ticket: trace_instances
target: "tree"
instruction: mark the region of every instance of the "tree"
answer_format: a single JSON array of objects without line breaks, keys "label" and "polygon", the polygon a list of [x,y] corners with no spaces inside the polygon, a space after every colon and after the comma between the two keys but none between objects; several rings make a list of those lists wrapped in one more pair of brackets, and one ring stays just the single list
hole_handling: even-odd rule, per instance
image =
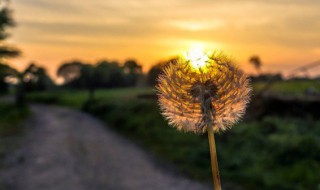
[{"label": "tree", "polygon": [[103,61],[99,61],[96,65],[96,76],[95,74],[97,86],[101,88],[111,88],[124,86],[125,81],[124,74],[124,73],[119,63],[114,61],[112,62],[107,61],[105,60],[101,60]]},{"label": "tree", "polygon": [[59,67],[57,71],[57,75],[58,77],[62,77],[64,81],[64,86],[67,87],[75,88],[80,89],[87,89],[89,92],[89,98],[87,99],[92,100],[94,97],[94,91],[96,87],[95,80],[95,67],[92,65],[76,60],[75,61],[67,62],[63,64]]},{"label": "tree", "polygon": [[88,64],[83,64],[80,71],[80,78],[82,81],[84,87],[89,91],[88,102],[92,102],[90,101],[94,100],[94,94],[96,87],[96,80],[95,75],[96,71],[96,67],[92,65]]},{"label": "tree", "polygon": [[142,66],[138,64],[135,60],[128,60],[124,62],[123,68],[125,75],[125,81],[127,86],[135,86],[137,83],[142,74]]},{"label": "tree", "polygon": [[255,56],[250,57],[249,62],[254,66],[256,70],[259,75],[261,74],[261,67],[262,65],[261,60],[259,56],[253,55]]},{"label": "tree", "polygon": [[9,8],[5,6],[0,11],[0,57],[2,62],[4,58],[9,58],[16,57],[20,55],[20,51],[17,49],[13,47],[6,44],[5,43],[4,41],[10,36],[7,32],[7,29],[15,26],[15,22],[12,17],[12,12]]},{"label": "tree", "polygon": [[[7,32],[7,29],[15,26],[15,23],[12,17],[12,11],[7,7],[9,6],[5,5],[1,8],[0,13],[0,88],[1,92],[3,92],[7,91],[7,89],[8,85],[6,84],[5,79],[8,75],[10,75],[14,72],[16,72],[12,68],[6,65],[6,59],[16,57],[20,55],[20,51],[17,49],[5,43],[5,40],[10,36]],[[0,0],[0,4],[4,2]]]},{"label": "tree", "polygon": [[65,85],[69,83],[70,83],[76,79],[80,77],[81,73],[81,70],[82,66],[86,63],[82,63],[81,61],[76,60],[74,61],[64,63],[58,68],[57,72],[57,76],[63,78],[64,82],[63,82]]},{"label": "tree", "polygon": [[[58,76],[63,78],[65,87],[80,89],[84,89],[88,90],[89,94],[88,102],[94,99],[94,93],[96,88],[109,88],[120,87],[125,85],[124,74],[123,68],[119,64],[118,62],[110,62],[106,60],[102,60],[93,65],[92,64],[84,63],[80,61],[73,61],[62,64],[58,69],[57,74]],[[134,72],[137,72],[137,68]],[[130,72],[132,71],[132,67],[131,69]]]},{"label": "tree", "polygon": [[49,89],[54,84],[50,77],[48,76],[46,71],[44,68],[36,66],[35,64],[31,63],[24,71],[20,72],[18,71],[13,69],[8,76],[9,77],[15,79],[16,83],[16,92],[15,97],[17,106],[25,106],[26,102],[26,91],[43,91]]},{"label": "tree", "polygon": [[165,68],[170,62],[174,62],[177,58],[172,58],[165,61],[162,61],[156,64],[152,67],[151,68],[148,72],[147,77],[147,81],[148,85],[153,86],[155,86],[157,83],[157,79],[159,75],[162,71],[164,67]]},{"label": "tree", "polygon": [[50,89],[54,84],[52,80],[48,75],[45,68],[37,66],[35,63],[30,63],[30,64],[25,70],[23,73],[23,81],[25,88],[26,91],[44,91]]},{"label": "tree", "polygon": [[6,93],[8,90],[8,84],[6,80],[7,79],[16,72],[16,70],[9,66],[5,64],[1,64],[0,62],[0,93]]}]

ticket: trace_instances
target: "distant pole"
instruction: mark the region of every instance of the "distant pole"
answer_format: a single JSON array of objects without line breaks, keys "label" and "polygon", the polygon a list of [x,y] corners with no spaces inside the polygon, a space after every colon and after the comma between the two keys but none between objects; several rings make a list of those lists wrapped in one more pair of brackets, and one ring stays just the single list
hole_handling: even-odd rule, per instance
[{"label": "distant pole", "polygon": [[25,88],[25,84],[23,80],[24,76],[24,74],[23,73],[19,73],[17,76],[19,81],[16,86],[16,91],[15,96],[16,104],[18,107],[22,107],[26,105]]}]

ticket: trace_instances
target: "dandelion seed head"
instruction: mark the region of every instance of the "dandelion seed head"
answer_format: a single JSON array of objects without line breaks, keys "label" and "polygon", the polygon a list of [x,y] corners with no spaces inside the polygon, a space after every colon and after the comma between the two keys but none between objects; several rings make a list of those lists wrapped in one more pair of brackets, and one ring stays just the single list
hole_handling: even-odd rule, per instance
[{"label": "dandelion seed head", "polygon": [[[157,85],[160,107],[164,116],[169,122],[169,124],[183,131],[189,131],[197,133],[203,133],[207,131],[207,127],[213,127],[215,132],[222,132],[229,128],[242,117],[245,112],[246,106],[250,98],[251,89],[246,75],[231,62],[231,60],[221,53],[217,52],[209,54],[197,54],[207,58],[191,58],[187,56],[177,58],[165,67],[162,74],[158,78],[159,83]],[[194,60],[197,64],[192,63]]]}]

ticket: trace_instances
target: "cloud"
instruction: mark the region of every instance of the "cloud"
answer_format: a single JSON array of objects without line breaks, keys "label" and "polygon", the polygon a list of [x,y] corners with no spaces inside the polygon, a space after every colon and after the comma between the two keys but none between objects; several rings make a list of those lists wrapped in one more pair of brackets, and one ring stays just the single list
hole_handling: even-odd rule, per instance
[{"label": "cloud", "polygon": [[52,12],[53,11],[57,13],[59,12],[61,13],[76,12],[80,13],[84,10],[82,8],[76,5],[68,3],[68,1],[61,1],[57,0],[53,1],[47,0],[22,0],[24,1],[14,2],[13,3],[13,4],[18,6],[18,8],[22,7],[23,9],[28,10],[42,10],[43,12],[48,11]]},{"label": "cloud", "polygon": [[[239,54],[244,53],[244,49],[253,51],[260,50],[267,51],[269,46],[290,52],[309,51],[313,53],[319,47],[320,41],[319,33],[320,29],[320,0],[314,0],[215,0],[161,0],[150,0],[146,1],[136,0],[110,0],[106,1],[96,0],[89,1],[85,0],[70,1],[60,0],[22,0],[20,1],[12,1],[12,7],[15,11],[18,28],[13,30],[15,42],[22,45],[46,46],[49,52],[51,46],[65,48],[78,48],[87,49],[91,52],[100,51],[111,51],[117,47],[119,51],[118,55],[134,53],[139,45],[140,58],[146,56],[144,52],[149,52],[157,60],[156,56],[161,57],[174,47],[182,47],[184,43],[189,44],[199,42],[224,46],[228,47],[235,46]],[[120,52],[123,47],[129,52]]]}]

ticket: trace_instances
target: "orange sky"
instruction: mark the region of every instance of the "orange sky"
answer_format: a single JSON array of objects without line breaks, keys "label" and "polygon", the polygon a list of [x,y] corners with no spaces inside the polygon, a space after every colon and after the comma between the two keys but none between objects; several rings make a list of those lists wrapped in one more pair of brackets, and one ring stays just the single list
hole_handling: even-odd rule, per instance
[{"label": "orange sky", "polygon": [[261,0],[150,0],[106,0],[68,0],[12,0],[11,4],[18,26],[11,31],[12,35],[9,41],[17,46],[23,51],[23,55],[17,59],[11,60],[11,64],[16,67],[22,69],[32,61],[46,67],[54,77],[56,69],[62,62],[74,59],[79,59],[92,62],[102,59],[123,61],[128,58],[134,58],[143,65],[145,71],[158,61],[182,52],[195,45],[200,45],[209,50],[218,49],[233,57],[247,72],[252,72],[253,68],[248,65],[248,60],[251,55],[259,55],[263,63],[262,71],[284,71],[320,59],[320,0],[271,0],[267,1]]}]

